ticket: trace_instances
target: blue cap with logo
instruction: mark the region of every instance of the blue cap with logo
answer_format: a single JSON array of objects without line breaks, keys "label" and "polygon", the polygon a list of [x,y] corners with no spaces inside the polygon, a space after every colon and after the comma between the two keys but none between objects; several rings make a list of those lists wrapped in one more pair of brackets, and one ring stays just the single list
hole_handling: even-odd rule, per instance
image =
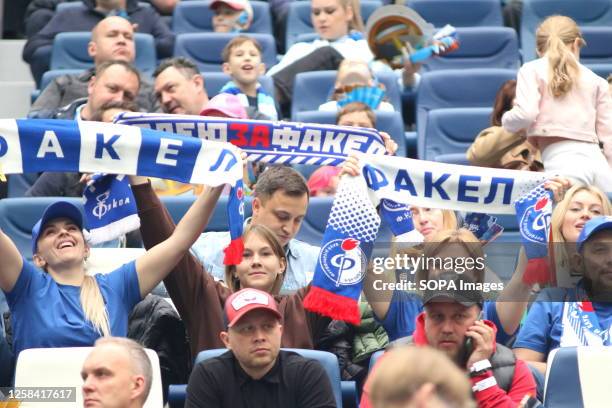
[{"label": "blue cap with logo", "polygon": [[584,243],[595,234],[603,230],[612,230],[612,216],[599,216],[593,218],[584,224],[584,226],[578,238],[577,245],[577,251],[581,253]]},{"label": "blue cap with logo", "polygon": [[44,211],[42,216],[34,226],[32,229],[32,254],[36,253],[38,239],[45,225],[51,220],[59,218],[67,218],[71,220],[82,230],[83,228],[83,216],[79,208],[75,205],[67,201],[58,201],[48,206]]}]

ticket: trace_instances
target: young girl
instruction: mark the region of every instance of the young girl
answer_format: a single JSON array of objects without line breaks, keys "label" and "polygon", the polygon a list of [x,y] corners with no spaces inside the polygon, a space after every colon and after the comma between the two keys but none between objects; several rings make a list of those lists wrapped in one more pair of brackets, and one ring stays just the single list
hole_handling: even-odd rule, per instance
[{"label": "young girl", "polygon": [[540,149],[546,171],[571,177],[585,184],[595,185],[605,191],[612,191],[612,103],[606,81],[579,63],[580,48],[585,44],[578,27],[572,19],[564,16],[551,16],[541,24],[536,33],[536,45],[538,54],[541,58],[527,63],[519,70],[515,106],[502,117],[502,126],[510,132],[525,131],[530,142]]}]

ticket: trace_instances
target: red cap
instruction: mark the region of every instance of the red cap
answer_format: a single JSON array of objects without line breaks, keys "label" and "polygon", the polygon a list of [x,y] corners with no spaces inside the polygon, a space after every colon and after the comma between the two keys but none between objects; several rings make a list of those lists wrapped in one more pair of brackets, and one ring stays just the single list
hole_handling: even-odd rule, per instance
[{"label": "red cap", "polygon": [[280,320],[281,316],[277,308],[276,302],[273,297],[269,294],[260,290],[251,288],[245,288],[231,295],[225,302],[225,312],[228,322],[228,327],[232,327],[240,319],[246,314],[253,310],[262,309],[268,310],[272,313]]}]

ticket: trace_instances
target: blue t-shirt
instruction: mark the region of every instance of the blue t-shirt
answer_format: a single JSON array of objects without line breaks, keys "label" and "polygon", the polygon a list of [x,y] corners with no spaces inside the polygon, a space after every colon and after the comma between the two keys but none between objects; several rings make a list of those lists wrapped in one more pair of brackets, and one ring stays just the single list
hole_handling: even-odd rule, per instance
[{"label": "blue t-shirt", "polygon": [[[423,310],[423,305],[421,299],[415,294],[400,290],[395,290],[392,297],[386,317],[381,322],[388,335],[390,341],[400,338],[412,335],[416,327],[416,318]],[[504,344],[511,338],[513,334],[506,334],[500,323],[494,301],[485,301],[483,305],[483,315],[484,319],[492,321],[497,327],[497,335],[496,339],[497,343]]]},{"label": "blue t-shirt", "polygon": [[[86,319],[80,301],[80,286],[58,284],[51,276],[24,260],[22,270],[12,291],[5,294],[10,308],[14,337],[12,346],[16,357],[21,350],[31,348],[60,347],[76,347],[91,346],[101,336]],[[129,314],[136,303],[141,300],[134,260],[107,274],[95,274],[99,286],[108,312],[111,335],[125,337],[127,333]]]},{"label": "blue t-shirt", "polygon": [[[542,353],[546,356],[553,350],[560,346],[560,341],[563,330],[563,316],[564,302],[559,300],[565,299],[567,301],[576,301],[576,291],[573,289],[559,288],[547,288],[541,291],[537,299],[532,305],[526,318],[520,330],[516,341],[512,348],[525,348]],[[612,304],[608,303],[592,302],[597,317],[602,328],[608,328],[612,326]]]}]

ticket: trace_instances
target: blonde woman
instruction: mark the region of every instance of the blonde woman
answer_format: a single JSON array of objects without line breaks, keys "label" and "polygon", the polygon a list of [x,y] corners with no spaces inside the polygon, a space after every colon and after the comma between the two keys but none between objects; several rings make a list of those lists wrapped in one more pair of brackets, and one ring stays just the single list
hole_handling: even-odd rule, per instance
[{"label": "blonde woman", "polygon": [[502,116],[502,125],[507,131],[516,133],[524,130],[529,141],[540,150],[546,171],[569,177],[584,184],[597,186],[604,191],[612,191],[612,103],[607,82],[579,63],[580,50],[585,43],[578,27],[571,18],[557,15],[547,18],[538,28],[536,34],[536,48],[540,58],[523,65],[518,74],[515,107]]},{"label": "blonde woman", "polygon": [[576,243],[579,235],[585,223],[594,217],[602,215],[612,215],[612,206],[606,195],[600,190],[594,186],[575,185],[567,191],[563,200],[558,203],[552,214],[551,221],[552,239],[549,252],[553,260],[556,274],[557,286],[564,287],[573,287],[582,276],[570,265],[570,260],[576,252]]},{"label": "blonde woman", "polygon": [[26,348],[92,346],[98,337],[105,336],[127,336],[128,316],[133,306],[151,291],[170,271],[189,249],[206,225],[224,186],[205,189],[179,223],[174,233],[134,261],[130,262],[107,274],[98,274],[91,276],[86,273],[86,261],[90,251],[83,230],[83,219],[80,210],[69,202],[59,201],[47,207],[33,229],[32,236],[33,262],[25,260],[11,239],[0,229],[0,288],[5,292],[11,313],[14,340],[13,345],[15,357]]}]

